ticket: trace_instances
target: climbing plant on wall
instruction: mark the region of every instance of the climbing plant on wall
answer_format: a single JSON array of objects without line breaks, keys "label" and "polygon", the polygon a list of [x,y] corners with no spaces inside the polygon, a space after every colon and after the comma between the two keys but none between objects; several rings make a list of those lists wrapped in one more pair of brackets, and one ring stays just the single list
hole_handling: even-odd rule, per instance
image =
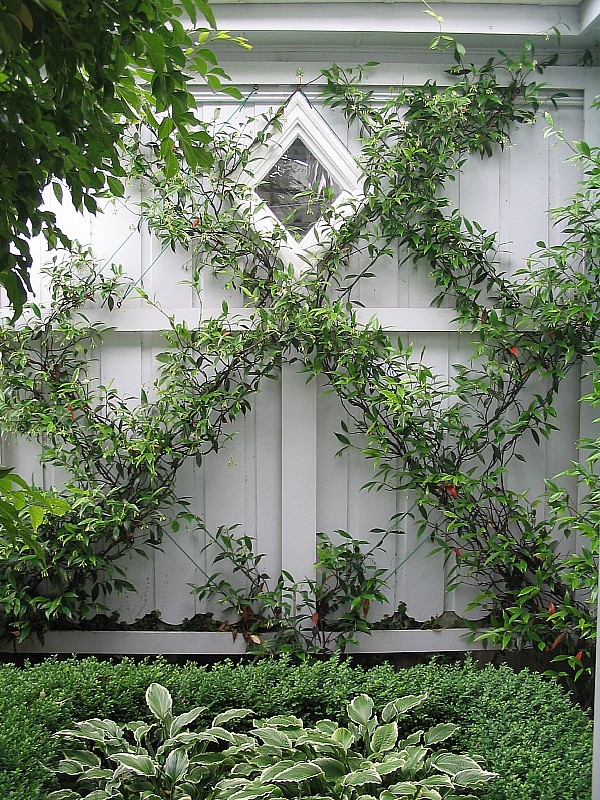
[{"label": "climbing plant on wall", "polygon": [[[299,362],[309,376],[323,375],[352,420],[337,434],[343,448],[358,447],[376,466],[372,485],[410,491],[415,503],[407,513],[420,521],[421,536],[431,536],[452,562],[451,583],[472,579],[482,588],[478,603],[489,616],[490,635],[504,647],[532,645],[565,657],[577,671],[590,663],[595,628],[585,595],[594,589],[594,525],[558,486],[550,486],[550,513],[540,520],[526,495],[511,489],[506,476],[526,436],[538,443],[553,432],[555,396],[565,375],[585,358],[594,358],[598,326],[597,151],[576,144],[587,180],[579,196],[559,213],[567,241],[556,248],[541,243],[514,282],[499,270],[496,237],[452,208],[443,188],[470,156],[489,157],[509,143],[513,126],[534,122],[544,95],[530,74],[544,69],[528,45],[518,60],[502,55],[479,68],[466,62],[463,47],[452,42],[456,64],[445,88],[431,82],[395,93],[379,105],[361,88],[362,70],[326,69],[324,102],[361,128],[362,195],[327,213],[319,247],[298,273],[283,256],[287,234],[282,223],[265,233],[248,211],[250,190],[239,177],[252,172],[254,155],[281,127],[282,108],[240,129],[221,122],[212,133],[212,166],[207,177],[184,165],[174,178],[157,155],[129,142],[129,174],[149,186],[142,205],[143,222],[166,244],[195,250],[190,281],[199,292],[203,269],[214,269],[244,296],[251,311],[249,322],[231,321],[227,310],[193,329],[165,315],[165,350],[157,357],[160,377],[136,407],[90,377],[89,362],[106,331],[86,321],[85,308],[90,301],[116,307],[130,288],[116,269],[108,278],[88,251],[73,252],[49,267],[54,297],[48,310],[32,306],[26,326],[2,329],[1,413],[4,430],[38,438],[46,461],[67,469],[70,514],[40,528],[58,557],[55,565],[25,582],[3,560],[0,567],[23,593],[21,611],[2,614],[4,629],[20,637],[47,627],[49,616],[36,605],[42,594],[66,598],[54,615],[82,617],[109,587],[128,588],[118,558],[132,548],[159,545],[170,515],[186,509],[175,488],[176,473],[188,457],[199,460],[222,445],[226,424],[247,412],[263,378],[275,377],[283,362]],[[360,326],[355,315],[357,289],[395,245],[413,265],[428,268],[442,300],[453,300],[460,323],[479,337],[471,359],[448,383],[440,380],[404,341],[392,342],[375,322]],[[231,562],[247,553],[240,568],[257,591],[251,599],[213,574],[198,589],[221,593],[244,619],[249,636],[257,622],[280,626],[293,580],[281,578],[270,589],[250,546],[238,548],[229,532],[207,532]],[[349,612],[349,632],[364,626],[369,600],[381,598],[382,580],[371,565],[369,595],[334,602],[323,584],[305,593],[302,630],[325,631],[320,611]],[[565,537],[577,532],[590,545],[579,555],[561,559],[555,541],[559,530]],[[577,477],[597,491],[594,475],[580,467]],[[338,552],[342,569],[365,568]],[[389,527],[402,529],[400,516]]]}]

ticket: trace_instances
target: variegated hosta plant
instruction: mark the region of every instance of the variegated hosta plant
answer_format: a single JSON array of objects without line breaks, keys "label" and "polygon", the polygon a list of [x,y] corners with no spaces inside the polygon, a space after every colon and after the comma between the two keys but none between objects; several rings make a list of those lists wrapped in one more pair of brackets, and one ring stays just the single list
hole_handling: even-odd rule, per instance
[{"label": "variegated hosta plant", "polygon": [[385,706],[379,719],[374,713],[374,702],[362,693],[347,706],[348,724],[340,727],[334,721],[322,720],[311,728],[305,728],[301,720],[291,716],[279,716],[260,722],[249,734],[263,743],[251,751],[243,751],[244,762],[233,767],[230,775],[215,786],[214,800],[265,800],[269,798],[301,798],[307,800],[395,800],[399,798],[438,800],[456,800],[477,797],[472,793],[496,775],[481,768],[480,759],[432,748],[452,736],[457,729],[455,724],[439,724],[426,731],[417,731],[405,738],[400,734],[397,720],[426,699],[426,695],[410,696],[398,699]]},{"label": "variegated hosta plant", "polygon": [[228,731],[224,726],[233,719],[239,719],[254,713],[247,709],[237,709],[218,714],[209,729],[192,733],[188,727],[207,709],[199,707],[177,716],[172,714],[172,699],[167,689],[155,683],[149,686],[146,693],[146,702],[156,722],[135,721],[121,726],[110,720],[91,719],[77,724],[76,729],[59,731],[56,735],[65,737],[71,742],[57,770],[72,787],[50,793],[48,800],[163,800],[193,800],[208,796],[216,781],[231,770],[240,760],[243,749],[256,747],[257,740],[253,737]]},{"label": "variegated hosta plant", "polygon": [[196,708],[174,718],[171,697],[164,687],[152,683],[145,696],[156,723],[136,722],[121,726],[109,720],[89,720],[78,725],[76,730],[58,732],[74,742],[58,768],[75,787],[51,793],[48,800],[229,800],[296,800],[395,800],[401,798],[424,800],[465,800],[496,774],[483,769],[477,756],[456,755],[436,747],[457,731],[455,724],[439,724],[426,731],[416,731],[405,738],[399,733],[398,719],[425,700],[425,695],[403,697],[386,705],[379,719],[374,713],[373,700],[364,693],[347,706],[348,721],[345,727],[326,719],[307,729],[296,716],[278,716],[258,722],[248,734],[232,732],[223,727],[227,722],[253,713],[246,709],[235,709],[216,716],[210,728],[200,732],[189,732],[189,726],[205,709]]}]

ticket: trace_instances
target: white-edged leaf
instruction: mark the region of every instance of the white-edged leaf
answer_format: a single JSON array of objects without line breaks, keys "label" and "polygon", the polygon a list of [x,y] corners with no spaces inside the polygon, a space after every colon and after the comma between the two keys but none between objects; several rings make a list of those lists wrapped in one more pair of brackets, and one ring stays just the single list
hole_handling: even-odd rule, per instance
[{"label": "white-edged leaf", "polygon": [[413,782],[403,781],[389,787],[389,792],[396,797],[413,797],[417,794],[418,788]]},{"label": "white-edged leaf", "polygon": [[260,783],[267,783],[271,780],[272,776],[277,776],[284,770],[291,767],[296,763],[288,759],[284,759],[274,764],[271,764],[265,768],[259,777]]},{"label": "white-edged leaf", "polygon": [[254,800],[271,796],[275,791],[279,791],[273,786],[263,786],[257,781],[251,781],[253,782],[248,782],[246,786],[227,795],[227,800]]},{"label": "white-edged leaf", "polygon": [[184,778],[187,773],[190,764],[188,755],[181,747],[169,753],[163,768],[164,774],[174,783],[178,783]]},{"label": "white-edged leaf", "polygon": [[215,727],[221,726],[234,719],[240,719],[254,714],[254,711],[250,709],[232,709],[219,714],[213,719],[212,726]]},{"label": "white-edged leaf", "polygon": [[66,790],[62,790],[54,791],[47,795],[47,800],[80,800],[81,795],[70,790]]},{"label": "white-edged leaf", "polygon": [[442,800],[442,796],[436,789],[432,788],[422,788],[419,796],[419,800]]},{"label": "white-edged leaf", "polygon": [[295,764],[282,770],[276,775],[270,776],[270,782],[279,783],[285,783],[289,782],[294,783],[304,781],[314,777],[322,776],[323,772],[319,766],[311,762],[304,762]]},{"label": "white-edged leaf", "polygon": [[327,757],[317,758],[312,762],[322,769],[324,775],[327,780],[334,782],[345,775],[347,773],[347,769],[342,762],[336,759]]},{"label": "white-edged leaf", "polygon": [[290,749],[292,748],[292,742],[291,740],[284,731],[273,728],[265,727],[253,730],[252,734],[261,739],[265,745],[279,748]]},{"label": "white-edged leaf", "polygon": [[342,783],[346,786],[361,786],[371,784],[380,784],[382,780],[381,776],[374,767],[368,769],[355,771],[345,776]]},{"label": "white-edged leaf", "polygon": [[315,724],[315,728],[320,732],[324,734],[331,735],[338,727],[337,723],[328,719],[324,719],[319,721]]},{"label": "white-edged leaf", "polygon": [[150,710],[159,720],[164,721],[166,717],[172,710],[172,699],[170,694],[166,688],[157,683],[152,683],[148,688],[146,692],[146,701]]},{"label": "white-edged leaf", "polygon": [[361,694],[354,698],[347,708],[348,715],[351,720],[357,724],[365,726],[371,718],[373,713],[374,704],[372,699],[367,694]]},{"label": "white-edged leaf", "polygon": [[109,799],[115,795],[110,794],[104,790],[95,790],[90,793],[82,798],[82,800],[111,800]]},{"label": "white-edged leaf", "polygon": [[202,707],[196,707],[187,712],[181,714],[175,717],[172,722],[170,728],[170,735],[171,737],[175,735],[184,728],[188,726],[198,718],[206,709]]},{"label": "white-edged leaf", "polygon": [[60,773],[73,776],[82,774],[85,770],[85,765],[75,759],[70,758],[61,760],[57,769]]},{"label": "white-edged leaf", "polygon": [[153,726],[149,724],[142,721],[137,721],[129,723],[124,727],[133,732],[136,743],[140,744],[143,738]]},{"label": "white-edged leaf", "polygon": [[455,732],[459,730],[459,726],[452,723],[441,723],[429,729],[424,735],[424,743],[427,745],[432,745],[444,741],[454,734]]},{"label": "white-edged leaf", "polygon": [[301,719],[292,715],[276,715],[260,721],[256,722],[256,727],[267,727],[290,728],[296,729],[304,727],[303,722]]},{"label": "white-edged leaf", "polygon": [[404,769],[408,770],[412,770],[414,769],[425,760],[428,752],[427,748],[420,746],[408,746],[405,751],[407,756]]},{"label": "white-edged leaf", "polygon": [[419,695],[408,695],[397,699],[386,705],[382,713],[382,717],[385,721],[404,714],[413,708],[418,706],[427,698],[427,694],[423,694]]},{"label": "white-edged leaf", "polygon": [[450,775],[455,775],[459,772],[466,770],[480,770],[481,768],[478,763],[468,756],[462,755],[457,755],[449,753],[441,753],[434,755],[431,759],[431,765],[436,769]]},{"label": "white-edged leaf", "polygon": [[352,733],[348,728],[340,727],[335,730],[332,735],[332,739],[337,742],[346,750],[350,749],[350,748],[354,742],[354,737]]},{"label": "white-edged leaf", "polygon": [[69,749],[64,752],[65,759],[71,759],[78,762],[87,767],[96,767],[100,766],[101,762],[99,757],[89,749],[84,750],[76,749]]},{"label": "white-edged leaf", "polygon": [[454,781],[456,785],[466,788],[476,788],[481,786],[493,778],[497,777],[498,773],[485,771],[480,768],[476,769],[467,768],[458,772],[454,776]]},{"label": "white-edged leaf", "polygon": [[375,767],[380,775],[388,775],[393,773],[404,767],[406,760],[407,759],[394,756],[394,757],[385,760],[375,765]]},{"label": "white-edged leaf", "polygon": [[218,727],[212,727],[203,733],[218,740],[224,741],[230,744],[236,744],[236,735],[229,731],[224,728],[216,726]]},{"label": "white-edged leaf", "polygon": [[453,784],[449,776],[445,774],[440,774],[438,775],[431,775],[426,778],[419,781],[419,785],[429,787],[438,787],[451,788]]},{"label": "white-edged leaf", "polygon": [[384,753],[394,748],[398,737],[398,724],[394,721],[377,727],[374,731],[371,740],[371,748],[373,752],[380,753]]},{"label": "white-edged leaf", "polygon": [[130,753],[116,753],[111,755],[111,758],[127,769],[136,773],[150,777],[156,775],[156,767],[152,759],[147,756]]}]

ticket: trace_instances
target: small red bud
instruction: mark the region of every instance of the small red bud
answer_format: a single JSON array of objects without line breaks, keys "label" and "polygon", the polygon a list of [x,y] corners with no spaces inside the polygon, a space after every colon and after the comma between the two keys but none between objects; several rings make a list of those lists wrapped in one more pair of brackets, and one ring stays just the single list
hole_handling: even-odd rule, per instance
[{"label": "small red bud", "polygon": [[196,228],[200,223],[200,220],[197,218],[195,218],[191,220],[191,226],[192,228]]},{"label": "small red bud", "polygon": [[462,551],[458,548],[454,548],[453,551],[456,557],[458,558],[462,557]]},{"label": "small red bud", "polygon": [[549,614],[553,614],[556,613],[556,608],[555,604],[551,601],[549,604],[548,609]]},{"label": "small red bud", "polygon": [[449,496],[453,498],[457,498],[458,496],[458,491],[453,485],[449,484],[445,487]]},{"label": "small red bud", "polygon": [[517,356],[518,356],[519,352],[518,348],[515,346],[511,346],[509,349],[509,351],[512,355]]},{"label": "small red bud", "polygon": [[582,660],[584,652],[583,650],[579,650],[575,656],[575,660],[576,659],[580,661]]}]

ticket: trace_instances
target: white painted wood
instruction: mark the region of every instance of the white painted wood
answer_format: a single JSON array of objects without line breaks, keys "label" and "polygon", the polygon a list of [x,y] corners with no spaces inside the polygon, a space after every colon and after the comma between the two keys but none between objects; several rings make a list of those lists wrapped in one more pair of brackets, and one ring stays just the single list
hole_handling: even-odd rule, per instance
[{"label": "white painted wood", "polygon": [[[219,25],[227,30],[243,32],[247,37],[265,32],[276,34],[280,42],[282,32],[316,32],[334,35],[340,33],[400,33],[423,34],[433,37],[439,32],[439,23],[430,16],[423,14],[419,5],[414,3],[390,4],[383,2],[371,3],[367,12],[357,3],[340,2],[314,4],[308,14],[303,2],[261,5],[259,14],[252,3],[232,3],[220,4],[218,10]],[[443,7],[444,34],[466,34],[536,36],[562,21],[567,32],[580,32],[579,17],[576,8],[562,6],[559,17],[553,6],[537,5],[480,4],[475,12],[470,3],[449,3]]]},{"label": "white painted wood", "polygon": [[[43,645],[35,640],[29,640],[16,646],[0,645],[0,652],[24,654],[96,654],[147,655],[159,653],[165,655],[175,654],[206,655],[241,655],[247,650],[243,638],[239,636],[234,640],[230,633],[146,632],[48,632]],[[499,649],[493,645],[484,646],[483,642],[469,642],[467,638],[471,630],[458,628],[436,631],[422,630],[392,631],[375,631],[370,635],[357,635],[358,646],[348,645],[348,652],[375,653],[416,653],[489,650]]]},{"label": "white painted wood", "polygon": [[316,549],[317,505],[316,501],[317,479],[317,447],[316,432],[317,410],[317,381],[306,382],[307,375],[299,371],[297,365],[284,365],[282,372],[282,463],[281,486],[282,510],[282,568],[299,580],[314,579],[314,568]]}]

